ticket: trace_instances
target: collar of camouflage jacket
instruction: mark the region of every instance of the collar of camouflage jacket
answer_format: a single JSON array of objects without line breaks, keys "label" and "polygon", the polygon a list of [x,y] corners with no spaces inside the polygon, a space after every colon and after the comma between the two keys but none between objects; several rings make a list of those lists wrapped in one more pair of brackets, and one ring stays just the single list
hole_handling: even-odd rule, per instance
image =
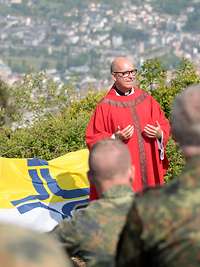
[{"label": "collar of camouflage jacket", "polygon": [[124,185],[118,185],[114,186],[108,190],[103,193],[101,197],[102,198],[116,198],[123,197],[127,195],[134,195],[133,191],[132,191],[131,187]]}]

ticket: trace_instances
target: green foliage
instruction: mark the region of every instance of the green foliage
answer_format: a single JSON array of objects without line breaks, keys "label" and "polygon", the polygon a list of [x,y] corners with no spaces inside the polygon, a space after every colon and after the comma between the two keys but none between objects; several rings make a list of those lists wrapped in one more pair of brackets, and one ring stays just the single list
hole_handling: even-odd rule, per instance
[{"label": "green foliage", "polygon": [[27,158],[32,157],[37,157],[49,160],[67,153],[71,151],[75,151],[85,147],[85,129],[94,108],[102,96],[102,92],[97,94],[90,92],[87,97],[81,100],[75,100],[75,95],[70,105],[55,115],[48,113],[37,121],[30,127],[19,129],[12,131],[9,129],[4,128],[0,133],[0,152],[2,157],[23,157]]},{"label": "green foliage", "polygon": [[79,113],[85,112],[89,114],[95,109],[96,105],[100,100],[103,97],[104,93],[104,92],[95,93],[94,91],[89,91],[89,92],[85,98],[80,100],[81,101],[77,101],[72,104],[70,112],[71,114],[71,116],[79,116]]},{"label": "green foliage", "polygon": [[15,108],[15,113],[11,114],[11,120],[27,125],[38,119],[43,115],[49,113],[55,113],[65,107],[69,106],[71,102],[71,97],[73,97],[72,89],[70,86],[66,87],[66,85],[59,85],[52,80],[47,78],[46,74],[43,72],[36,74],[29,74],[25,75],[23,81],[15,84],[10,90],[10,101]]},{"label": "green foliage", "polygon": [[192,63],[185,59],[182,59],[176,70],[170,72],[171,78],[169,83],[167,80],[167,72],[164,68],[161,63],[158,59],[152,59],[146,61],[141,68],[138,78],[140,82],[142,88],[149,92],[160,104],[165,113],[168,118],[170,117],[171,107],[174,97],[180,92],[188,86],[192,84],[198,83],[200,82],[200,78],[196,71],[196,70]]},{"label": "green foliage", "polygon": [[175,79],[172,80],[172,82],[171,86],[179,88],[184,88],[192,84],[199,83],[200,81],[200,76],[198,75],[194,66],[189,60],[185,59],[183,59],[177,69],[175,73],[176,73],[176,75]]},{"label": "green foliage", "polygon": [[177,69],[174,73],[174,77],[169,84],[162,87],[157,90],[153,91],[152,94],[158,101],[161,105],[166,114],[167,117],[170,117],[171,108],[174,97],[188,86],[192,84],[195,84],[200,82],[200,78],[197,73],[193,65],[187,60],[183,59]]},{"label": "green foliage", "polygon": [[165,176],[165,181],[167,182],[173,179],[174,178],[179,176],[182,170],[185,163],[185,160],[182,153],[179,148],[175,143],[173,139],[171,138],[168,143],[167,145],[166,154],[169,161],[169,167],[167,172]]},{"label": "green foliage", "polygon": [[164,84],[166,77],[166,71],[161,64],[161,62],[157,59],[148,59],[150,60],[146,60],[142,66],[138,76],[138,80],[139,78],[141,88],[142,88],[150,92],[154,88],[155,84],[156,86],[158,85],[160,86]]},{"label": "green foliage", "polygon": [[0,79],[0,123],[1,125],[4,124],[5,120],[5,114],[6,108],[8,104],[8,88],[6,84],[2,81]]},{"label": "green foliage", "polygon": [[10,89],[8,85],[4,82],[0,80],[0,126],[2,126],[10,121],[10,117],[11,117],[14,111],[14,108],[10,102]]},{"label": "green foliage", "polygon": [[[37,116],[25,127],[14,130],[7,126],[2,127],[0,133],[0,155],[4,157],[38,157],[48,160],[85,147],[85,130],[92,113],[98,103],[105,93],[104,91],[99,92],[91,91],[83,98],[79,98],[71,85],[64,85],[60,86],[51,80],[47,79],[45,73],[40,73],[36,75],[31,74],[25,76],[23,82],[9,88],[4,82],[0,83],[0,93],[2,104],[6,107],[8,103],[12,104],[15,111],[14,116],[10,116],[10,119],[14,119],[20,125],[25,111]],[[171,72],[171,77],[169,82],[169,75],[158,59],[146,61],[141,68],[138,77],[142,87],[154,96],[162,107],[167,116],[170,119],[171,105],[175,96],[188,85],[200,82],[200,78],[191,62],[183,59],[177,69]],[[168,181],[180,174],[185,162],[181,152],[172,139],[168,143],[166,152],[169,160],[169,168],[164,180]],[[9,92],[9,95],[5,95],[1,92]]]}]

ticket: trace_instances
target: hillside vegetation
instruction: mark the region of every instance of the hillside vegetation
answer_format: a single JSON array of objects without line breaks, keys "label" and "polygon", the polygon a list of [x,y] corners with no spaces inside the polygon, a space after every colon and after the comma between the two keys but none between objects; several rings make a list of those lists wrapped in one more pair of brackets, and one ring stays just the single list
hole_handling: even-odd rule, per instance
[{"label": "hillside vegetation", "polygon": [[[23,157],[27,158],[32,157],[39,157],[47,160],[55,158],[71,151],[75,151],[86,147],[85,142],[85,129],[91,115],[97,103],[105,93],[105,91],[97,92],[93,88],[84,96],[80,96],[72,86],[66,85],[61,86],[46,78],[45,74],[40,73],[33,75],[26,75],[22,82],[9,86],[1,81],[0,84],[0,121],[1,125],[0,138],[0,155],[3,157]],[[170,80],[167,72],[157,59],[145,61],[139,72],[138,77],[141,87],[153,95],[161,105],[167,117],[170,119],[171,106],[174,98],[179,92],[189,85],[200,82],[200,77],[196,72],[195,68],[191,63],[183,59],[177,69],[170,73]],[[167,153],[170,163],[170,167],[166,177],[166,181],[178,175],[184,165],[184,160],[182,155],[178,148],[172,139],[168,142]]]}]

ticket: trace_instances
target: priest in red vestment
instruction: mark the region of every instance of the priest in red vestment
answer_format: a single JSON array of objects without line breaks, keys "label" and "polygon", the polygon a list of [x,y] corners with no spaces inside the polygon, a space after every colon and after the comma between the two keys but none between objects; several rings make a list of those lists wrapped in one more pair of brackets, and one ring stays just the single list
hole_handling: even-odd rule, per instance
[{"label": "priest in red vestment", "polygon": [[[135,178],[133,182],[133,191],[140,191],[149,186],[162,185],[164,182],[164,175],[168,166],[168,162],[165,153],[165,149],[170,133],[170,127],[169,122],[166,118],[160,106],[156,100],[146,92],[135,86],[136,82],[135,78],[137,71],[130,60],[124,57],[116,57],[111,65],[111,72],[114,82],[112,87],[104,98],[100,102],[97,106],[91,118],[86,130],[86,142],[89,148],[98,141],[105,138],[117,138],[122,140],[128,147],[130,151],[132,159],[132,163],[135,167]],[[96,191],[92,183],[92,176],[91,178],[91,189],[90,198],[94,199],[98,198]]]}]

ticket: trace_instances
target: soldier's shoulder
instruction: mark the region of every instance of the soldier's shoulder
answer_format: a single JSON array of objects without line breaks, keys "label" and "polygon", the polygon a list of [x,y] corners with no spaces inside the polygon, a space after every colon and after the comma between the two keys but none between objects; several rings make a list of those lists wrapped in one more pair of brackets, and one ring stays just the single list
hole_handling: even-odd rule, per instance
[{"label": "soldier's shoulder", "polygon": [[165,184],[164,186],[159,186],[152,188],[148,188],[146,189],[141,193],[136,194],[135,198],[135,202],[137,207],[140,207],[140,209],[146,209],[148,206],[148,209],[156,209],[163,204],[166,206],[172,199],[174,202],[174,198],[178,198],[179,197],[179,193],[182,189],[181,184],[179,179],[175,179],[175,180],[170,182],[169,184]]},{"label": "soldier's shoulder", "polygon": [[81,224],[88,224],[88,220],[94,223],[94,225],[96,221],[97,225],[99,221],[104,221],[106,217],[106,221],[109,220],[110,216],[124,216],[125,213],[126,215],[131,206],[132,201],[133,203],[134,196],[133,194],[129,194],[126,196],[117,198],[104,198],[93,201],[89,204],[87,208],[77,211],[74,215],[74,219],[77,225],[77,221]]},{"label": "soldier's shoulder", "polygon": [[103,199],[99,199],[97,200],[91,201],[87,207],[74,211],[73,216],[73,221],[77,222],[84,223],[84,221],[89,222],[87,221],[92,220],[97,217],[101,214],[103,210],[106,211],[107,205],[107,201],[106,201]]}]

